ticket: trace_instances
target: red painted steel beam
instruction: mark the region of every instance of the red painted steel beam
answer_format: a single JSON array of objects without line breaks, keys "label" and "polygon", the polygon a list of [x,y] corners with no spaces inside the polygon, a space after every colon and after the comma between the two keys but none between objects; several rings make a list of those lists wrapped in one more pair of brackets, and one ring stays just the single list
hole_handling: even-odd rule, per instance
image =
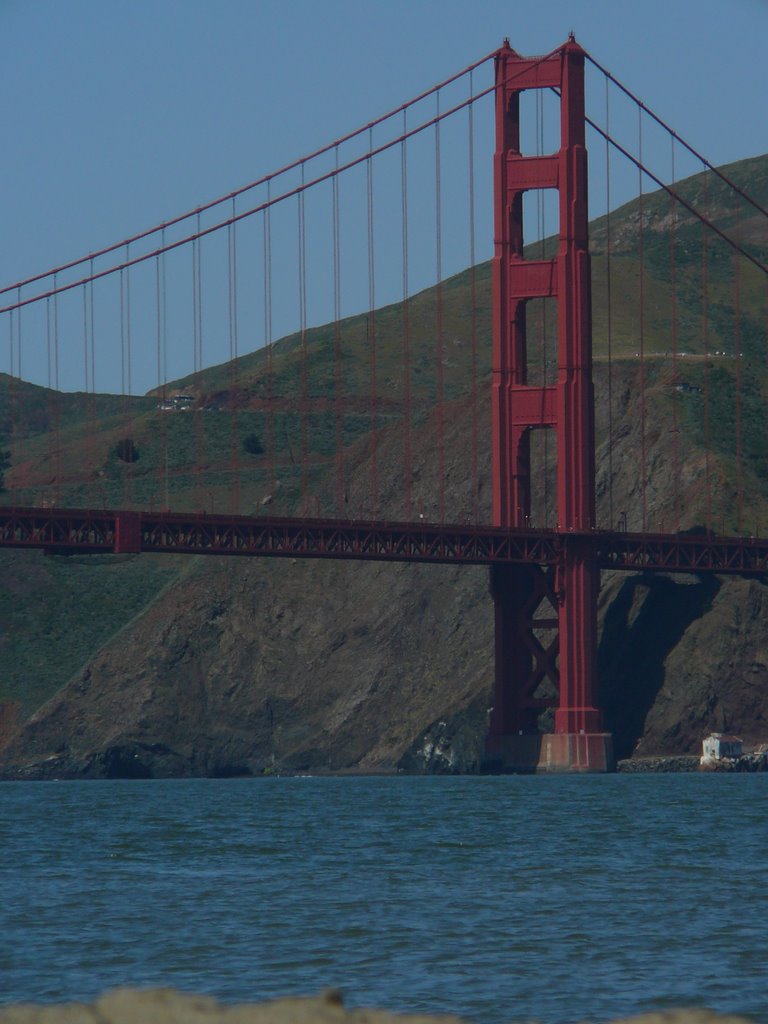
[{"label": "red painted steel beam", "polygon": [[[571,38],[553,58],[535,65],[505,45],[496,56],[496,150],[494,160],[493,349],[492,370],[492,469],[494,526],[511,528],[531,525],[531,430],[545,428],[557,431],[557,525],[565,531],[591,532],[595,527],[594,409],[591,342],[591,288],[588,246],[587,157],[585,145],[584,52]],[[561,733],[599,732],[601,715],[595,707],[597,627],[596,614],[600,570],[591,541],[569,540],[563,547],[554,604],[559,630],[559,664],[551,662],[546,674],[560,693],[554,728]],[[510,567],[506,581],[497,572],[491,585],[496,605],[496,688],[490,736],[498,738],[537,730],[534,720],[536,669],[529,656],[535,632],[509,594],[523,594],[529,582],[522,571]],[[560,147],[556,154],[525,158],[520,151],[520,94],[525,89],[554,87],[560,96]],[[557,383],[538,387],[529,383],[526,306],[533,298],[557,298]],[[555,259],[525,260],[523,198],[526,190],[557,189],[559,201],[559,244]]]},{"label": "red painted steel beam", "polygon": [[[166,553],[324,558],[359,560],[417,561],[450,564],[524,565],[561,571],[569,548],[588,552],[601,570],[751,576],[768,575],[768,538],[721,537],[709,534],[695,535],[643,534],[594,530],[588,532],[464,526],[306,519],[85,510],[20,508],[0,508],[0,547],[44,549],[53,553],[117,553],[121,550]],[[132,545],[127,547],[125,531],[120,537],[120,521],[130,520]],[[561,584],[560,580],[546,584],[553,595]],[[524,612],[529,625],[532,620],[529,610]]]},{"label": "red painted steel beam", "polygon": [[334,520],[176,514],[150,514],[131,511],[99,511],[56,509],[0,508],[0,547],[41,548],[51,553],[134,553],[143,552],[280,557],[329,558],[351,560],[408,561],[449,564],[514,564],[555,565],[560,557],[560,544],[554,532],[527,530],[514,531],[459,525],[404,524]]},{"label": "red painted steel beam", "polygon": [[[594,393],[592,379],[591,284],[588,230],[587,152],[585,144],[584,52],[572,39],[564,46],[561,91],[560,206],[560,235],[558,255],[558,520],[565,530],[586,531],[595,529],[595,460]],[[567,544],[563,566],[560,605],[559,706],[555,713],[555,732],[570,734],[601,732],[601,714],[597,707],[597,601],[601,573],[588,539]]]},{"label": "red painted steel beam", "polygon": [[722,575],[757,576],[768,574],[768,539],[732,537],[647,534],[606,533],[595,535],[596,556],[602,568],[629,571],[678,573],[714,573]]}]

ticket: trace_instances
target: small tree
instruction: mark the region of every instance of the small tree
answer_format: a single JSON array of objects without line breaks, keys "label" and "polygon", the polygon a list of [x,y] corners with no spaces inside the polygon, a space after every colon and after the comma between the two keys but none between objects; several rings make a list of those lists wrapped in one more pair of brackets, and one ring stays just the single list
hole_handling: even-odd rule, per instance
[{"label": "small tree", "polygon": [[264,453],[264,448],[260,438],[255,432],[252,432],[243,439],[243,448],[248,454],[255,455],[260,455]]},{"label": "small tree", "polygon": [[139,454],[133,439],[129,438],[123,438],[118,441],[114,449],[114,455],[121,461],[127,463],[133,463],[139,460]]},{"label": "small tree", "polygon": [[10,468],[11,462],[11,452],[8,450],[4,451],[0,451],[0,492],[5,490],[5,486],[4,475],[6,470]]}]

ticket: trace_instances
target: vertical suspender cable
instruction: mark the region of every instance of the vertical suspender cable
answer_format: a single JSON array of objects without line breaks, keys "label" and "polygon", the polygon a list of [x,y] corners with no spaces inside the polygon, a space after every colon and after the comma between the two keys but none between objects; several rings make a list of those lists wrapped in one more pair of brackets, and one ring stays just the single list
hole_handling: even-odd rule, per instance
[{"label": "vertical suspender cable", "polygon": [[95,438],[95,424],[91,415],[92,411],[91,397],[93,389],[89,379],[90,351],[88,332],[88,305],[87,284],[83,284],[82,289],[82,314],[85,402],[84,410],[86,426],[85,449],[85,456],[82,468],[85,478],[83,492],[88,507],[93,507],[94,502],[92,493],[93,473],[95,462],[94,442]]},{"label": "vertical suspender cable", "polygon": [[[236,238],[237,224],[235,220],[228,227],[228,312],[229,358],[228,374],[230,397],[230,472],[231,478],[230,499],[233,514],[240,514],[240,486],[238,396],[238,328],[237,289],[237,251]],[[236,216],[236,199],[232,198],[232,218]]]},{"label": "vertical suspender cable", "polygon": [[440,90],[436,90],[435,151],[435,219],[436,241],[436,335],[437,385],[436,405],[438,444],[438,521],[442,524],[445,519],[445,448],[444,425],[444,353],[442,275],[442,235],[441,180]]},{"label": "vertical suspender cable", "polygon": [[[158,367],[158,385],[160,401],[165,410],[160,419],[160,435],[158,465],[158,474],[161,485],[160,490],[161,507],[166,511],[170,510],[169,475],[169,456],[168,427],[174,423],[172,419],[169,425],[165,412],[169,412],[167,388],[168,382],[168,314],[166,256],[164,252],[158,257],[156,285],[157,291],[158,337],[159,360]],[[165,244],[165,229],[162,231],[162,243]]]},{"label": "vertical suspender cable", "polygon": [[[127,265],[125,274],[126,294],[126,355],[127,377],[127,393],[129,400],[132,395],[132,335],[131,312],[131,272],[130,265]],[[126,249],[126,262],[129,262],[129,253]],[[130,400],[129,402],[129,415],[130,413]]]},{"label": "vertical suspender cable", "polygon": [[[96,346],[95,339],[95,332],[96,326],[95,313],[94,283],[91,279],[89,287],[89,304],[90,338],[90,372],[91,388],[89,418],[94,425],[97,418],[96,411],[97,407],[96,398],[95,357]],[[94,262],[91,258],[90,265],[90,273],[92,278],[94,270]]]},{"label": "vertical suspender cable", "polygon": [[54,372],[55,388],[54,403],[55,425],[55,501],[58,506],[61,500],[62,474],[60,425],[61,399],[59,368],[59,311],[58,294],[53,295],[54,341]]},{"label": "vertical suspender cable", "polygon": [[156,325],[156,360],[158,407],[160,413],[157,432],[158,444],[157,465],[158,495],[161,510],[167,508],[167,501],[162,499],[167,490],[167,447],[166,430],[167,426],[166,415],[168,411],[163,372],[163,338],[162,321],[163,317],[161,260],[165,257],[157,256],[155,262],[155,303]]},{"label": "vertical suspender cable", "polygon": [[[198,445],[198,451],[195,465],[197,498],[197,509],[206,508],[205,497],[203,493],[204,478],[203,472],[205,455],[205,423],[203,415],[202,398],[202,373],[204,364],[203,347],[203,308],[202,241],[202,237],[198,243],[197,256],[197,292],[198,314],[198,396],[196,414],[196,422]],[[200,218],[198,214],[198,231],[200,228]]]},{"label": "vertical suspender cable", "polygon": [[90,392],[89,369],[89,350],[88,327],[87,304],[87,285],[83,285],[81,290],[82,302],[83,353],[84,365],[84,386],[86,398]]},{"label": "vertical suspender cable", "polygon": [[[8,320],[9,366],[8,397],[9,418],[10,419],[8,432],[11,443],[11,452],[13,452],[13,446],[16,424],[15,412],[16,414],[17,389],[14,374],[14,311],[10,311]],[[18,504],[17,495],[14,493],[13,504]]]},{"label": "vertical suspender cable", "polygon": [[[342,381],[341,295],[340,197],[339,192],[339,176],[337,172],[332,179],[332,203],[334,323],[334,429],[335,441],[334,446],[336,515],[348,517],[348,497],[345,486],[343,410]],[[339,164],[338,145],[335,150],[335,163],[337,171]]]},{"label": "vertical suspender cable", "polygon": [[[737,532],[741,534],[743,522],[743,500],[744,492],[742,411],[742,364],[741,341],[741,262],[738,254],[733,255],[734,300],[735,392],[736,469],[737,511]],[[736,242],[740,245],[741,238],[740,206],[737,206],[735,233]]]},{"label": "vertical suspender cable", "polygon": [[638,201],[639,221],[638,255],[639,261],[639,333],[640,373],[639,378],[640,388],[641,454],[641,527],[643,532],[647,532],[647,489],[646,413],[645,376],[644,301],[644,237],[643,174],[642,168],[643,158],[642,107],[638,107],[639,163],[638,169],[639,183],[639,197]]},{"label": "vertical suspender cable", "polygon": [[[133,470],[133,461],[136,456],[134,449],[135,441],[133,437],[132,396],[132,338],[131,301],[131,268],[127,265],[125,273],[126,300],[125,304],[126,318],[126,358],[127,380],[126,413],[126,435],[130,440],[128,447],[128,461],[124,470],[128,500],[132,506],[135,502]],[[129,250],[126,246],[126,262],[129,262]]]},{"label": "vertical suspender cable", "polygon": [[[19,459],[19,404],[20,382],[14,371],[15,362],[14,311],[12,310],[9,316],[9,396],[10,420],[9,431],[11,446],[11,464]],[[13,504],[19,505],[18,485],[19,487],[18,473],[14,473]]]},{"label": "vertical suspender cable", "polygon": [[[192,254],[193,266],[193,327],[194,367],[195,386],[197,393],[194,411],[195,437],[195,464],[194,507],[198,512],[204,509],[204,503],[202,487],[203,439],[204,426],[202,416],[200,386],[201,388],[202,356],[202,303],[201,238],[194,238]],[[200,231],[200,214],[197,214],[197,230]]]},{"label": "vertical suspender cable", "polygon": [[[49,393],[48,398],[50,403],[50,393],[52,390],[53,377],[52,366],[52,341],[51,320],[50,297],[46,297],[46,339],[47,361],[47,385]],[[49,413],[49,430],[52,418]]]},{"label": "vertical suspender cable", "polygon": [[264,210],[263,229],[263,260],[264,276],[263,280],[264,294],[264,339],[266,354],[266,445],[269,480],[268,493],[274,503],[276,499],[277,482],[276,473],[276,436],[272,328],[272,281],[271,276],[272,264],[271,219],[271,183],[267,180],[267,203]]},{"label": "vertical suspender cable", "polygon": [[614,432],[613,425],[613,371],[612,348],[613,341],[612,328],[612,266],[611,199],[610,123],[609,80],[605,75],[605,119],[606,123],[605,156],[606,202],[606,296],[607,318],[607,358],[608,362],[607,377],[608,421],[608,474],[609,478],[608,495],[608,521],[610,530],[615,528],[613,486],[614,482],[613,459]]},{"label": "vertical suspender cable", "polygon": [[[298,196],[298,257],[301,369],[300,373],[301,387],[300,405],[301,467],[301,505],[302,515],[307,515],[309,510],[308,466],[308,387],[307,342],[306,279],[305,199],[303,187]],[[304,185],[305,177],[305,165],[301,164],[301,184]]]},{"label": "vertical suspender cable", "polygon": [[[47,457],[49,468],[53,464],[54,456],[54,445],[53,440],[54,420],[53,393],[52,344],[51,301],[49,296],[46,300],[46,331],[47,365]],[[49,505],[51,498],[46,497],[45,502]]]},{"label": "vertical suspender cable", "polygon": [[[162,376],[163,398],[166,397],[168,378],[168,313],[167,290],[166,256],[164,252],[160,257],[161,262],[160,267],[161,290],[162,296],[162,318],[161,322],[162,334]],[[165,229],[163,229],[162,236],[162,245],[165,246]]]},{"label": "vertical suspender cable", "polygon": [[403,434],[404,452],[403,475],[406,520],[410,522],[413,518],[413,488],[411,400],[410,351],[409,263],[408,228],[408,176],[407,153],[407,107],[403,112],[403,138],[400,145],[401,167],[401,214],[402,236],[402,340],[403,406]]},{"label": "vertical suspender cable", "polygon": [[[371,464],[371,508],[374,519],[378,513],[378,469],[377,462],[378,456],[377,447],[378,443],[377,428],[377,350],[375,304],[375,263],[374,230],[373,179],[372,157],[369,155],[366,161],[367,207],[368,276],[369,310],[367,326],[370,372],[370,382]],[[369,154],[373,149],[372,128],[369,132]]]},{"label": "vertical suspender cable", "polygon": [[[703,397],[705,476],[705,525],[708,530],[712,530],[712,507],[710,413],[709,394],[709,357],[708,274],[708,228],[702,221],[702,328],[704,348],[704,393]],[[704,178],[704,204],[708,216],[708,190],[709,174],[705,167]]]},{"label": "vertical suspender cable", "polygon": [[[198,393],[196,420],[198,443],[198,452],[195,468],[196,472],[197,508],[205,508],[205,501],[203,493],[203,469],[205,446],[205,424],[203,416],[202,399],[202,393]],[[202,386],[203,356],[203,305],[202,294],[203,290],[202,271],[202,237],[198,243],[197,255],[198,259],[197,268],[198,337],[198,392]],[[198,214],[198,231],[200,228],[200,218]]]},{"label": "vertical suspender cable", "polygon": [[[199,335],[198,312],[198,282],[197,267],[199,239],[193,237],[192,246],[192,311],[193,329],[192,334],[193,356],[193,379],[196,384],[198,377],[198,339]],[[199,447],[198,424],[199,414],[194,408],[191,413],[194,417],[195,433],[195,450],[199,457]],[[197,485],[198,475],[195,474],[195,497],[194,506],[197,511],[200,507],[199,496],[197,492]],[[196,458],[197,463],[200,458]]]},{"label": "vertical suspender cable", "polygon": [[[167,269],[165,255],[163,254],[161,266],[162,304],[162,350],[163,354],[162,377],[162,392],[164,400],[167,395],[169,377],[168,356],[168,303],[167,280]],[[163,492],[165,508],[170,510],[170,483],[169,474],[173,471],[169,465],[168,436],[166,430],[164,437],[163,466],[163,477],[164,483]],[[161,238],[165,239],[165,230]]]},{"label": "vertical suspender cable", "polygon": [[[17,420],[18,428],[17,460],[21,464],[14,477],[18,482],[18,488],[22,490],[27,482],[23,469],[25,458],[25,426],[26,422],[23,393],[21,386],[23,375],[23,325],[22,310],[20,307],[17,312],[17,320],[16,324],[17,332],[17,374],[19,383],[18,416]],[[21,301],[21,290],[20,287],[17,291],[17,301]]]},{"label": "vertical suspender cable", "polygon": [[[677,207],[675,198],[671,195],[670,226],[670,270],[671,304],[672,386],[672,444],[673,486],[673,527],[676,533],[680,528],[681,502],[680,479],[681,475],[679,414],[678,405],[678,335],[676,241]],[[672,187],[676,183],[675,163],[675,138],[671,135],[671,161]]]},{"label": "vertical suspender cable", "polygon": [[161,295],[160,266],[161,256],[157,255],[154,260],[155,268],[155,329],[156,351],[156,377],[158,393],[159,397],[164,398],[165,397],[162,393],[163,384],[162,367],[162,341],[161,318]]},{"label": "vertical suspender cable", "polygon": [[[469,219],[470,319],[471,373],[470,393],[471,415],[471,497],[472,521],[477,525],[480,519],[479,506],[478,408],[477,365],[478,361],[477,344],[476,232],[475,217],[475,157],[474,134],[474,102],[470,102],[468,107]],[[469,78],[470,100],[474,93],[473,75],[470,70]]]},{"label": "vertical suspender cable", "polygon": [[[96,415],[96,390],[95,367],[95,353],[96,349],[95,334],[95,310],[94,283],[92,279],[89,288],[90,348],[90,358],[91,372],[90,376],[92,389],[91,404],[91,418],[95,423]],[[94,270],[94,261],[90,260],[90,273],[92,278]]]},{"label": "vertical suspender cable", "polygon": [[118,460],[124,463],[120,473],[121,479],[121,488],[120,503],[124,509],[127,505],[127,483],[124,468],[126,461],[130,456],[130,447],[128,442],[127,421],[126,376],[126,347],[125,270],[121,268],[119,281],[120,291],[120,340],[121,362],[121,436],[118,443],[117,454]]},{"label": "vertical suspender cable", "polygon": [[120,354],[121,376],[121,411],[124,419],[125,413],[126,379],[125,342],[125,305],[124,282],[124,269],[121,269],[119,278],[120,296]]},{"label": "vertical suspender cable", "polygon": [[[232,304],[233,316],[234,382],[236,393],[239,386],[239,326],[238,303],[238,262],[237,239],[237,221],[232,224],[232,255],[233,277],[233,300]],[[235,514],[240,514],[240,451],[239,420],[235,409],[234,427],[235,443]],[[235,212],[234,208],[235,200],[233,197],[233,216]]]}]

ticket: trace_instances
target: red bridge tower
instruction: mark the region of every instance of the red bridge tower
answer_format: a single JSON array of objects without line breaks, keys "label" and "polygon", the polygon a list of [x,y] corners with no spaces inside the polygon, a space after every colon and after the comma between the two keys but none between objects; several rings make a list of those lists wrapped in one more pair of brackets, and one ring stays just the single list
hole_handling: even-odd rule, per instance
[{"label": "red bridge tower", "polygon": [[[493,517],[496,526],[519,528],[531,527],[531,431],[552,428],[557,433],[557,523],[566,537],[565,554],[556,571],[528,565],[492,567],[491,587],[495,605],[495,694],[487,747],[488,762],[509,770],[604,771],[611,767],[611,736],[602,731],[601,713],[595,705],[597,628],[596,609],[600,578],[589,534],[595,528],[594,407],[591,343],[591,300],[584,97],[584,52],[572,37],[561,49],[544,58],[521,58],[506,42],[496,57],[496,148],[494,172],[493,353],[492,414]],[[520,153],[520,93],[529,89],[556,89],[560,94],[561,145],[557,154],[525,157]],[[537,297],[557,300],[557,383],[530,384],[526,332],[526,304]],[[559,194],[559,243],[553,259],[524,259],[523,194],[532,189],[556,189]],[[539,733],[538,718],[546,707],[554,707],[554,732]]]}]

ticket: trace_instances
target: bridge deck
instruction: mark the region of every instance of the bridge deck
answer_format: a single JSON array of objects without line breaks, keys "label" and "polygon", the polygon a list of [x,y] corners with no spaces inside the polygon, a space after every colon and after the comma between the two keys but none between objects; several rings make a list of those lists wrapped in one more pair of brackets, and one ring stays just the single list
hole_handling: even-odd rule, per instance
[{"label": "bridge deck", "polygon": [[576,543],[588,546],[602,569],[641,571],[760,575],[768,572],[768,539],[727,537],[704,534],[663,535],[605,531],[579,532],[535,529],[511,529],[451,524],[366,522],[337,520],[155,513],[128,511],[0,508],[0,547],[42,549],[51,554],[137,553],[142,552],[388,561],[486,565],[504,563],[558,564],[568,547]]}]

